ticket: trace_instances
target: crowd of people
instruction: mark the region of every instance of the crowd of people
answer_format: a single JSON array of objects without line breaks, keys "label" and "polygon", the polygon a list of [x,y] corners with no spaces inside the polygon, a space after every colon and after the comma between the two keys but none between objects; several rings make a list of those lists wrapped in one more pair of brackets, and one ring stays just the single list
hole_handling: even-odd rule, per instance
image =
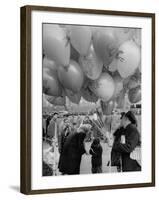
[{"label": "crowd of people", "polygon": [[[108,129],[103,126],[101,130],[93,121],[91,117],[87,115],[83,118],[79,115],[75,117],[73,116],[67,116],[60,118],[58,113],[54,113],[44,118],[43,123],[43,140],[50,144],[54,148],[55,143],[53,143],[56,136],[57,140],[56,139],[59,155],[58,166],[58,171],[63,175],[71,175],[80,174],[80,169],[82,154],[91,155],[91,173],[103,173],[102,168],[103,164],[112,166],[116,166],[118,172],[136,171],[141,171],[141,166],[135,158],[131,158],[131,154],[134,150],[140,143],[140,135],[137,128],[137,121],[133,112],[129,111],[125,113],[121,113],[120,123],[119,127],[115,130],[113,134],[113,139],[107,131]],[[102,147],[101,142],[106,144],[110,146],[111,150],[110,161],[107,163],[102,163],[103,148]],[[43,175],[46,176],[53,175],[52,169],[47,163],[43,161]],[[86,142],[90,142],[91,144],[89,149],[86,148]]]}]

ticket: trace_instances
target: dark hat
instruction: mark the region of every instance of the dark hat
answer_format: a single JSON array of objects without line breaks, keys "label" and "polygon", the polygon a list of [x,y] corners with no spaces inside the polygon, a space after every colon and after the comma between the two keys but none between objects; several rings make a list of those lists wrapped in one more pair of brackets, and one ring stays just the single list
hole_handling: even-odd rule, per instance
[{"label": "dark hat", "polygon": [[132,111],[128,111],[125,115],[125,117],[127,117],[132,124],[136,124],[137,122],[136,118],[133,112]]},{"label": "dark hat", "polygon": [[121,120],[126,113],[125,112],[121,112],[121,116],[120,118]]}]

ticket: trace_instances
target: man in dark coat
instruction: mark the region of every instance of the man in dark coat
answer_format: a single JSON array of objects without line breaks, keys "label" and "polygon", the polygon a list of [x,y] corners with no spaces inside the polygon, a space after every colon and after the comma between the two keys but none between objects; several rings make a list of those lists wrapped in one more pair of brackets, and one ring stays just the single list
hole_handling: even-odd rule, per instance
[{"label": "man in dark coat", "polygon": [[73,175],[74,174],[79,174],[80,172],[80,167],[81,159],[83,154],[86,153],[84,144],[84,140],[87,134],[88,130],[85,130],[87,129],[81,127],[78,132],[74,133],[75,134],[70,134],[67,138],[64,144],[62,156],[59,167],[59,171],[64,173],[65,174]]},{"label": "man in dark coat", "polygon": [[113,146],[113,151],[115,151],[119,153],[121,153],[122,166],[122,170],[123,172],[134,171],[141,171],[141,167],[136,160],[131,159],[130,156],[131,152],[135,149],[139,142],[139,133],[136,126],[136,119],[134,115],[131,111],[128,111],[122,118],[122,124],[124,128],[124,131],[120,138],[120,141],[115,142]]},{"label": "man in dark coat", "polygon": [[[124,133],[124,127],[123,129],[122,125],[123,127],[122,122],[119,127],[113,134],[114,140],[111,153],[111,166],[115,166],[117,167],[117,171],[120,172],[121,170],[121,153],[115,150],[114,149],[115,145],[121,141],[121,135],[125,134]],[[122,119],[125,114],[125,112],[122,112],[121,115],[120,120],[122,120]]]}]

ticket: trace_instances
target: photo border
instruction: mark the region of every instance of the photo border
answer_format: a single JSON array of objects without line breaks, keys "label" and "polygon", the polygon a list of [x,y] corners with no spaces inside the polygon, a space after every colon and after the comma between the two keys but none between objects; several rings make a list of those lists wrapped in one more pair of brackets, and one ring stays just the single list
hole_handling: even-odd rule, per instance
[{"label": "photo border", "polygon": [[[55,193],[68,192],[91,191],[97,190],[118,189],[130,188],[145,187],[150,187],[155,186],[155,14],[153,13],[128,12],[122,11],[100,10],[87,9],[69,8],[58,7],[36,6],[25,6],[21,8],[21,39],[20,37],[21,45],[21,91],[21,133],[20,150],[21,148],[20,157],[20,169],[21,173],[20,184],[20,191],[25,194],[34,194]],[[31,73],[31,15],[32,11],[42,11],[70,13],[80,13],[89,14],[108,15],[123,16],[140,17],[147,17],[152,19],[152,45],[152,84],[152,106],[152,135],[151,133],[152,140],[152,144],[151,148],[152,152],[151,173],[151,182],[147,183],[126,184],[110,185],[92,186],[84,187],[68,188],[48,189],[36,190],[32,190],[31,185],[31,139],[31,127],[32,125],[31,120],[32,118],[31,113],[32,109],[31,104],[31,85],[32,87],[31,78],[32,74]]]}]

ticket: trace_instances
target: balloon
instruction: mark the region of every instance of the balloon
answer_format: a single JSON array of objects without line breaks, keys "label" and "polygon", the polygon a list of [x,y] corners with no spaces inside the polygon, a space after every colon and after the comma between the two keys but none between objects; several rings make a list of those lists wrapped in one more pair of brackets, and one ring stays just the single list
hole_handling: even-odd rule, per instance
[{"label": "balloon", "polygon": [[141,88],[142,87],[138,86],[137,87],[130,89],[128,93],[128,98],[131,103],[136,103],[140,101],[141,99]]},{"label": "balloon", "polygon": [[103,112],[103,114],[107,115],[111,115],[115,105],[114,101],[105,102],[101,101],[100,100],[102,110]]},{"label": "balloon", "polygon": [[91,42],[92,37],[92,33],[90,27],[86,26],[71,26],[70,31],[70,40],[73,47],[78,51],[80,55],[87,55]]},{"label": "balloon", "polygon": [[87,77],[93,80],[98,79],[102,71],[103,65],[102,61],[97,56],[94,50],[93,46],[91,46],[88,52],[87,56],[80,56],[79,61],[81,68],[82,66],[83,71]]},{"label": "balloon", "polygon": [[113,79],[109,74],[105,72],[106,73],[102,73],[100,77],[97,80],[93,81],[92,82],[91,87],[90,85],[91,90],[95,93],[96,96],[100,98],[104,101],[109,101],[113,95],[115,90],[115,85]]},{"label": "balloon", "polygon": [[80,104],[79,103],[81,99],[81,95],[80,92],[76,93],[72,92],[71,90],[65,89],[65,92],[67,96],[70,100],[72,102],[76,104]]},{"label": "balloon", "polygon": [[48,57],[56,62],[61,65],[66,66],[69,64],[70,58],[70,44],[67,37],[66,32],[58,25],[48,24],[44,24],[43,27],[43,45],[44,51]]},{"label": "balloon", "polygon": [[104,28],[96,31],[93,35],[93,45],[96,53],[99,58],[101,58],[105,66],[108,66],[113,60],[116,55],[118,47],[117,40],[117,39],[114,33],[113,29],[109,28]]},{"label": "balloon", "polygon": [[84,75],[83,72],[78,63],[72,60],[71,59],[69,66],[67,67],[59,66],[58,71],[58,76],[61,83],[64,87],[70,90],[75,93],[79,92],[83,84],[84,79]]},{"label": "balloon", "polygon": [[43,78],[43,92],[48,95],[56,96],[60,96],[62,93],[62,89],[60,83],[57,78],[56,74],[49,75],[45,70],[46,70],[48,69],[44,69]]},{"label": "balloon", "polygon": [[43,59],[43,66],[42,64],[43,68],[43,73],[44,71],[50,75],[55,74],[57,74],[57,67],[56,63],[52,60],[48,58],[45,56]]},{"label": "balloon", "polygon": [[81,92],[82,96],[86,101],[90,102],[94,102],[94,103],[98,101],[98,97],[93,93],[89,87],[85,87],[87,88],[82,88]]},{"label": "balloon", "polygon": [[113,98],[118,96],[121,91],[122,91],[123,87],[123,81],[119,74],[116,73],[113,77],[113,79],[115,84],[115,88],[113,96]]},{"label": "balloon", "polygon": [[140,48],[131,40],[132,41],[128,41],[121,45],[119,49],[118,60],[117,65],[117,69],[119,73],[123,78],[128,78],[126,77],[133,75],[138,66],[140,61]]},{"label": "balloon", "polygon": [[120,45],[129,40],[132,38],[134,33],[135,29],[129,28],[121,28],[117,27],[119,28],[114,28],[114,32],[116,37],[117,37],[117,41],[119,45]]}]

